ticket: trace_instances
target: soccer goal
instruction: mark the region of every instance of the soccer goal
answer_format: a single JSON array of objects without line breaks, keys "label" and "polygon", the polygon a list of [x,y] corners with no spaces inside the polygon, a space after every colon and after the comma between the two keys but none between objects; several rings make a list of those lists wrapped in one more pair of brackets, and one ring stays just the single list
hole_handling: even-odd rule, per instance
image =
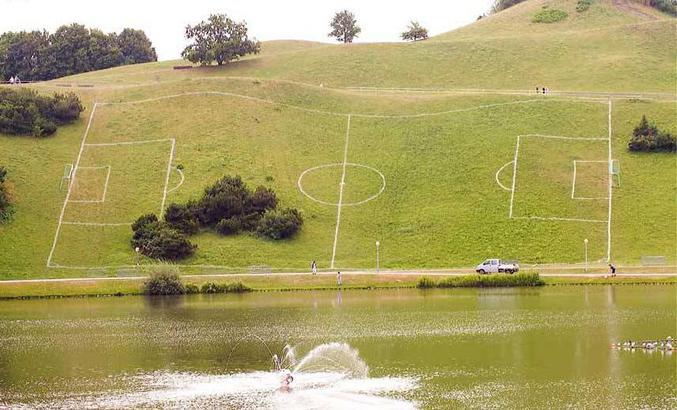
[{"label": "soccer goal", "polygon": [[67,164],[64,166],[64,170],[62,178],[60,182],[59,188],[60,192],[62,190],[64,186],[68,187],[70,183],[72,177],[73,169],[73,164]]},{"label": "soccer goal", "polygon": [[611,176],[613,185],[616,187],[620,187],[621,185],[621,172],[620,165],[618,160],[612,160],[609,165],[609,173]]}]

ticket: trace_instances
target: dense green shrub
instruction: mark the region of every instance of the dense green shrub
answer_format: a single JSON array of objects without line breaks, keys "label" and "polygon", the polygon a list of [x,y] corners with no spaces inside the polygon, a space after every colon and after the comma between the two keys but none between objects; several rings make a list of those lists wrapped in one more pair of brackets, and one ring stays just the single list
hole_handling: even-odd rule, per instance
[{"label": "dense green shrub", "polygon": [[199,230],[199,223],[194,211],[192,203],[186,204],[181,204],[171,203],[165,211],[164,219],[169,225],[182,232],[188,235],[196,234]]},{"label": "dense green shrub", "polygon": [[675,137],[670,133],[662,131],[654,124],[649,122],[644,115],[639,124],[634,128],[632,136],[628,144],[628,150],[636,152],[669,152],[673,153],[677,151],[677,142]]},{"label": "dense green shrub", "polygon": [[182,282],[180,276],[176,273],[169,271],[159,271],[151,274],[149,278],[144,282],[143,293],[147,295],[180,295],[186,293],[186,288]]},{"label": "dense green shrub", "polygon": [[62,94],[56,93],[52,96],[39,95],[36,91],[24,88],[15,89],[3,88],[0,91],[0,133],[16,135],[30,135],[41,137],[51,135],[56,131],[57,126],[75,121],[84,109],[78,97],[74,93]]},{"label": "dense green shrub", "polygon": [[212,282],[207,282],[202,285],[200,289],[201,293],[206,294],[229,293],[243,293],[252,291],[252,289],[241,282],[230,283],[224,284],[220,284]]},{"label": "dense green shrub", "polygon": [[450,288],[473,287],[489,288],[498,287],[522,287],[541,286],[545,284],[537,273],[520,273],[512,275],[471,275],[447,277],[437,282],[430,278],[426,277],[420,278],[416,286],[421,289],[432,288]]},{"label": "dense green shrub", "polygon": [[236,217],[228,219],[222,219],[215,227],[216,231],[222,235],[233,235],[238,233],[242,228],[242,222]]},{"label": "dense green shrub", "polygon": [[201,293],[208,294],[213,294],[220,293],[224,292],[224,288],[220,285],[216,283],[212,282],[205,282],[201,287]]},{"label": "dense green shrub", "polygon": [[261,220],[257,229],[257,233],[262,236],[277,240],[288,238],[294,235],[299,230],[303,223],[303,219],[298,210],[294,209],[285,209],[281,211],[273,210],[266,212]]},{"label": "dense green shrub", "polygon": [[4,223],[10,219],[14,211],[14,209],[12,205],[13,201],[13,186],[7,179],[7,171],[4,167],[0,166],[0,223]]},{"label": "dense green shrub", "polygon": [[674,0],[650,0],[649,5],[659,10],[672,16],[677,16],[677,2]]},{"label": "dense green shrub", "polygon": [[577,12],[583,12],[588,10],[592,4],[592,1],[594,0],[578,0],[576,8]]},{"label": "dense green shrub", "polygon": [[190,283],[185,285],[185,293],[188,294],[196,294],[200,293],[200,289],[197,285]]},{"label": "dense green shrub", "polygon": [[190,256],[195,252],[196,246],[191,243],[184,234],[165,222],[158,221],[154,214],[142,215],[132,226],[133,234],[131,242],[132,247],[138,247],[141,253],[151,258],[167,260],[179,260]]},{"label": "dense green shrub", "polygon": [[160,221],[155,214],[142,215],[132,226],[133,236],[131,241],[132,247],[139,247],[143,254],[150,257],[174,260],[184,258],[193,254],[196,247],[188,241],[187,235],[197,234],[201,227],[212,229],[223,235],[233,235],[242,231],[255,232],[262,236],[278,239],[291,237],[298,231],[303,223],[300,213],[294,209],[286,209],[279,212],[275,210],[278,203],[277,196],[272,189],[260,186],[251,192],[239,176],[225,176],[212,185],[207,187],[199,199],[185,204],[170,204],[165,211],[164,220]]},{"label": "dense green shrub", "polygon": [[418,280],[417,285],[417,287],[421,289],[426,289],[433,288],[437,287],[437,282],[432,279],[433,278],[427,277],[422,277]]},{"label": "dense green shrub", "polygon": [[562,10],[556,9],[544,8],[536,13],[532,19],[532,22],[537,23],[553,23],[561,21],[568,17],[568,13]]}]

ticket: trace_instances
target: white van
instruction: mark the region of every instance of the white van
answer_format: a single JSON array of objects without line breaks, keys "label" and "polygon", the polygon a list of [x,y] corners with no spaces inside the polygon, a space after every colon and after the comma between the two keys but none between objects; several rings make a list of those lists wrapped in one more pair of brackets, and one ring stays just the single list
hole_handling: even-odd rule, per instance
[{"label": "white van", "polygon": [[509,263],[505,261],[498,259],[487,259],[475,268],[476,272],[480,274],[493,273],[501,273],[503,272],[511,274],[519,271],[519,265],[516,263]]}]

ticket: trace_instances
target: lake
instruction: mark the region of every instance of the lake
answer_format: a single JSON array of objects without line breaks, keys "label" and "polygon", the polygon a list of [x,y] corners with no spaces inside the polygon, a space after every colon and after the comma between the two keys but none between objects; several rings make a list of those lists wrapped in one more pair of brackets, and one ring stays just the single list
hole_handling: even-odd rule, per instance
[{"label": "lake", "polygon": [[[399,290],[287,292],[234,295],[197,295],[173,298],[118,297],[0,301],[0,406],[42,408],[307,408],[311,409],[408,408],[676,408],[677,352],[612,349],[612,342],[664,338],[677,335],[677,285],[600,285],[510,289]],[[283,388],[287,368],[294,379]],[[278,355],[279,371],[272,357]]]}]

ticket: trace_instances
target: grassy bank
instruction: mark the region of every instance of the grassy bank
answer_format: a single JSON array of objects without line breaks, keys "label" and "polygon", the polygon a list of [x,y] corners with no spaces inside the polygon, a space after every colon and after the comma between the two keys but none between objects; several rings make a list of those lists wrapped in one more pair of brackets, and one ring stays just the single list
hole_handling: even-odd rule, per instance
[{"label": "grassy bank", "polygon": [[[87,297],[137,295],[142,294],[144,279],[130,279],[54,281],[42,282],[0,282],[0,299],[56,297]],[[201,289],[209,282],[220,285],[236,282],[240,282],[253,291],[327,290],[336,289],[335,277],[331,275],[259,275],[252,275],[232,279],[222,276],[183,277],[186,286]],[[552,278],[539,278],[545,286],[566,285],[627,285],[658,284],[677,285],[677,278],[653,277],[645,276],[607,278],[599,277],[577,277],[573,276]],[[422,279],[420,275],[356,275],[344,274],[344,289],[352,290],[361,289],[416,288]],[[438,277],[433,281],[437,284],[442,283],[449,288],[451,284],[466,283],[475,275]],[[487,276],[487,278],[500,277],[504,276]]]}]

